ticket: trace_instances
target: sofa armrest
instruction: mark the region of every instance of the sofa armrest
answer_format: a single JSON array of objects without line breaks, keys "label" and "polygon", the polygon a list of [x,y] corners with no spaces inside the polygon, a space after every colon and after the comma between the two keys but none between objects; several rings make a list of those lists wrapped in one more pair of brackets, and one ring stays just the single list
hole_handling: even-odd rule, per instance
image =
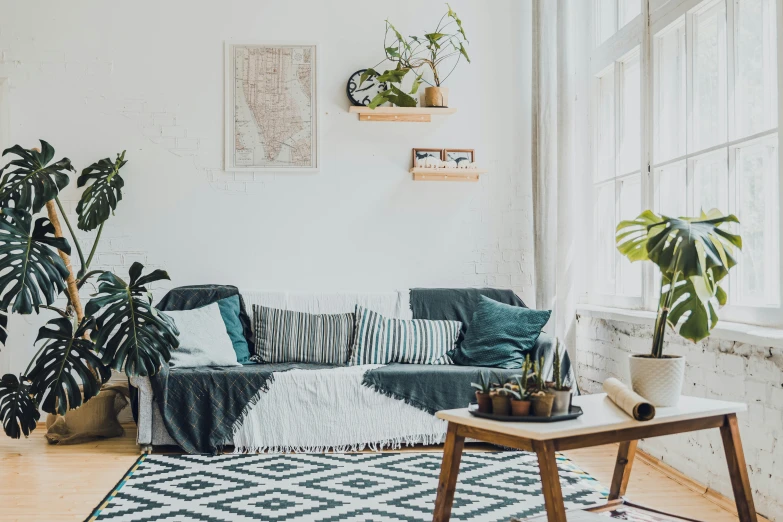
[{"label": "sofa armrest", "polygon": [[131,384],[138,389],[138,409],[137,432],[137,443],[140,445],[150,445],[152,442],[153,393],[149,377],[130,377]]}]

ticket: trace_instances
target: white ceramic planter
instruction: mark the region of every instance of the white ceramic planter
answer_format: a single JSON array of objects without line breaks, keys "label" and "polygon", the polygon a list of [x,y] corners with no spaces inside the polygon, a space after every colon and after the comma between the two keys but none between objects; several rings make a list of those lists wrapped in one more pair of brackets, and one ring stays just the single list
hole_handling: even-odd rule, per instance
[{"label": "white ceramic planter", "polygon": [[630,376],[633,390],[657,407],[677,406],[680,397],[684,378],[685,364],[685,358],[681,356],[660,358],[661,359],[631,355],[629,359]]},{"label": "white ceramic planter", "polygon": [[547,391],[555,397],[553,404],[552,415],[563,415],[569,413],[571,402],[571,390],[559,391],[551,389]]}]

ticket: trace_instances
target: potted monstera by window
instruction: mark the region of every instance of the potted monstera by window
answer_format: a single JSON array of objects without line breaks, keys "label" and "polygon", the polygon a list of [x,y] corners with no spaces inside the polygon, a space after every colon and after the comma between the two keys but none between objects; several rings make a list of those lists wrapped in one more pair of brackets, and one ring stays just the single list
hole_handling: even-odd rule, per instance
[{"label": "potted monstera by window", "polygon": [[630,371],[633,389],[656,406],[672,406],[677,404],[681,393],[685,367],[685,357],[662,354],[667,324],[686,339],[697,342],[709,336],[718,321],[717,309],[727,302],[727,293],[720,285],[736,262],[734,248],[742,248],[742,237],[726,230],[728,223],[739,223],[734,215],[723,216],[716,208],[695,218],[685,217],[676,218],[659,215],[647,210],[633,220],[623,221],[617,226],[616,242],[618,250],[631,261],[651,261],[659,268],[661,277],[658,311],[654,329],[651,354],[634,354],[630,356]]}]

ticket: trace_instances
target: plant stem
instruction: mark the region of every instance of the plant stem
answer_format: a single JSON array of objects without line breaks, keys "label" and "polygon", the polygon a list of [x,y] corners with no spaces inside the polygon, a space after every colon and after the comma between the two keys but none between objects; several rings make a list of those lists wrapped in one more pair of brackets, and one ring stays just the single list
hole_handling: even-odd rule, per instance
[{"label": "plant stem", "polygon": [[79,278],[83,277],[90,265],[96,252],[97,246],[99,242],[105,222],[104,220],[100,225],[94,242],[86,262],[82,267],[79,272]]},{"label": "plant stem", "polygon": [[68,219],[65,211],[58,197],[57,196],[54,198],[57,205],[61,215],[66,224],[75,246],[79,257],[82,268],[81,267],[80,272],[82,271],[85,264],[85,261],[82,250],[75,233]]}]

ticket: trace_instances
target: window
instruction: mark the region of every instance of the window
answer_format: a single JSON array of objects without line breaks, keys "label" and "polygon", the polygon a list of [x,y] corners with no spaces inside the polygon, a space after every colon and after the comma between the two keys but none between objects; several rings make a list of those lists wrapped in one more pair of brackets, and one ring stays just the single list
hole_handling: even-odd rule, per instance
[{"label": "window", "polygon": [[[765,324],[783,325],[781,310],[780,201],[779,171],[777,18],[775,0],[671,0],[667,3],[644,0],[637,2],[594,0],[596,42],[607,42],[594,50],[592,61],[595,78],[593,92],[593,176],[594,240],[598,248],[593,257],[595,278],[589,301],[614,306],[655,308],[658,288],[653,268],[630,264],[614,250],[614,226],[620,220],[637,215],[642,208],[653,207],[656,212],[671,215],[695,215],[713,208],[737,215],[741,224],[734,229],[743,236],[744,248],[738,255],[739,263],[726,282],[730,302],[720,315],[722,319]],[[648,13],[649,26],[627,25],[630,13]]]},{"label": "window", "polygon": [[595,44],[600,45],[611,37],[635,18],[641,14],[641,0],[594,0],[595,4]]}]

